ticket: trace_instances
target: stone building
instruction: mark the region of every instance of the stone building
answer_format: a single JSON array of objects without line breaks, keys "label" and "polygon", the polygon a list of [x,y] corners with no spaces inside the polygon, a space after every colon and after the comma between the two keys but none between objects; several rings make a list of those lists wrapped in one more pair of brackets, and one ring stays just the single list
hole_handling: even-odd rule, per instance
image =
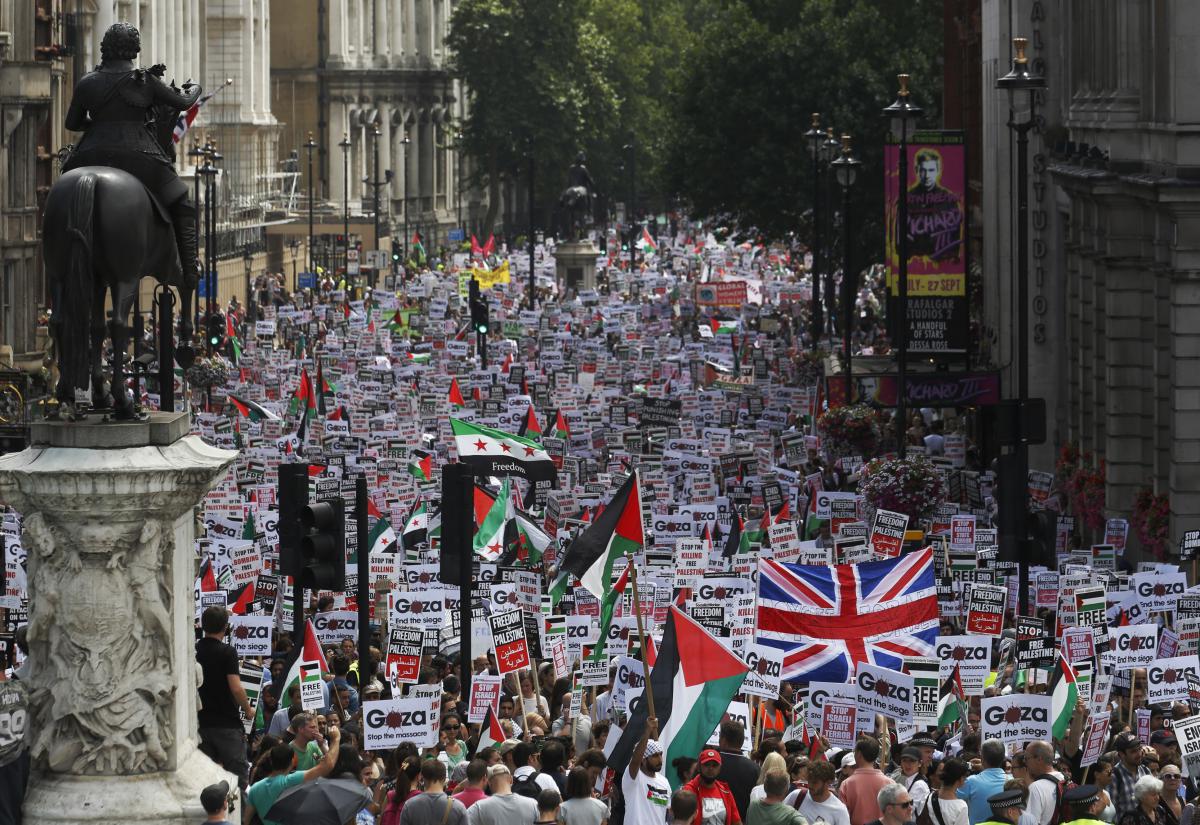
[{"label": "stone building", "polygon": [[45,346],[44,330],[39,336],[37,322],[39,310],[46,305],[46,290],[40,264],[40,207],[54,175],[53,159],[60,146],[62,111],[55,103],[63,97],[65,40],[59,0],[26,0],[0,4],[0,344],[11,346],[16,354],[30,353],[30,364],[41,361],[35,354]]},{"label": "stone building", "polygon": [[464,190],[465,169],[455,148],[454,124],[463,118],[464,97],[459,81],[448,72],[444,42],[452,9],[452,0],[322,0],[297,8],[286,0],[272,0],[275,11],[272,50],[273,108],[286,123],[280,138],[280,156],[297,151],[302,173],[308,168],[304,146],[311,131],[317,144],[314,158],[315,196],[325,203],[317,233],[341,234],[347,204],[351,220],[350,234],[361,238],[365,250],[375,247],[372,184],[376,179],[375,155],[378,147],[380,249],[392,237],[404,242],[406,204],[408,239],[419,229],[429,246],[444,242],[451,227],[470,224],[481,211],[478,193]]},{"label": "stone building", "polygon": [[[1010,272],[1014,272],[1012,222],[1012,147],[1005,124],[1009,113],[1004,93],[994,91],[995,79],[1009,70],[1012,36],[1028,36],[1033,67],[1043,73],[1049,84],[1037,110],[1043,119],[1030,147],[1031,394],[1047,399],[1049,443],[1074,442],[1105,460],[1108,516],[1130,518],[1140,489],[1170,496],[1172,545],[1185,530],[1200,528],[1200,129],[1200,100],[1192,93],[1200,77],[1193,55],[1200,24],[1200,5],[1190,0],[1132,3],[1121,0],[1072,0],[1064,4],[1034,0],[982,0],[983,46],[985,224],[990,230],[985,246],[985,270],[993,275],[988,296],[989,321],[998,340],[996,361],[1006,363],[1012,354]],[[1031,467],[1052,470],[1054,457],[1048,448],[1032,452]]]}]

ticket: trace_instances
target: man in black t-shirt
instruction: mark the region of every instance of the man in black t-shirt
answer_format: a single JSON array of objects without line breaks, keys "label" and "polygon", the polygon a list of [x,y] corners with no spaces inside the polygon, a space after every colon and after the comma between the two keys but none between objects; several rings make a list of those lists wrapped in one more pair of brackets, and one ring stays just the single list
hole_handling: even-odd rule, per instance
[{"label": "man in black t-shirt", "polygon": [[200,750],[227,770],[239,777],[239,785],[244,791],[248,778],[248,768],[244,727],[238,712],[239,706],[248,719],[253,717],[253,711],[241,682],[238,658],[234,648],[223,641],[228,624],[228,611],[223,607],[214,605],[206,608],[200,620],[204,637],[196,643],[196,658],[203,671],[203,681],[199,689],[200,708],[198,713]]}]

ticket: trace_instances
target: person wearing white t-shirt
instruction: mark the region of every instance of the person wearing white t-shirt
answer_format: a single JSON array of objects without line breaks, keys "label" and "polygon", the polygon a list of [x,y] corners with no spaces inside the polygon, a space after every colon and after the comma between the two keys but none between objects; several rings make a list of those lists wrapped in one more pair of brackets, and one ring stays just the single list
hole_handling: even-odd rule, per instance
[{"label": "person wearing white t-shirt", "polygon": [[785,804],[797,809],[811,825],[851,825],[848,810],[843,802],[833,794],[832,789],[835,773],[833,767],[827,760],[809,762],[807,774],[808,778],[808,788],[794,791],[784,800]]},{"label": "person wearing white t-shirt", "polygon": [[661,745],[652,737],[658,734],[658,721],[652,717],[647,720],[643,736],[633,749],[627,771],[623,772],[621,780],[622,793],[625,801],[624,825],[664,825],[671,798],[671,785],[662,773],[663,753]]}]

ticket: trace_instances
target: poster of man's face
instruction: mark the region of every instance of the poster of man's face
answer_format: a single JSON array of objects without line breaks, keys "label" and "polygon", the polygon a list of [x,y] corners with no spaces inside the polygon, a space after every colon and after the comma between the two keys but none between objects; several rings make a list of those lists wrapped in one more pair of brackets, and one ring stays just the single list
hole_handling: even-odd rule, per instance
[{"label": "poster of man's face", "polygon": [[926,155],[920,159],[916,169],[918,188],[921,191],[932,192],[936,187],[940,178],[940,159],[932,155]]}]

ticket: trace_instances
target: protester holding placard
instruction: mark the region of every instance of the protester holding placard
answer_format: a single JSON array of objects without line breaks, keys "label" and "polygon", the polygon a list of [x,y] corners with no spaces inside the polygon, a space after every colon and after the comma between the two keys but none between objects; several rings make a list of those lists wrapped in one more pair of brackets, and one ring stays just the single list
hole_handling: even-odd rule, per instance
[{"label": "protester holding placard", "polygon": [[243,812],[243,822],[251,822],[255,813],[265,825],[283,825],[267,816],[278,797],[288,788],[329,775],[332,771],[340,753],[340,731],[335,728],[331,733],[331,746],[318,764],[303,771],[295,769],[296,755],[290,745],[277,745],[270,751],[265,764],[268,775],[251,786],[247,793],[248,804]]}]

